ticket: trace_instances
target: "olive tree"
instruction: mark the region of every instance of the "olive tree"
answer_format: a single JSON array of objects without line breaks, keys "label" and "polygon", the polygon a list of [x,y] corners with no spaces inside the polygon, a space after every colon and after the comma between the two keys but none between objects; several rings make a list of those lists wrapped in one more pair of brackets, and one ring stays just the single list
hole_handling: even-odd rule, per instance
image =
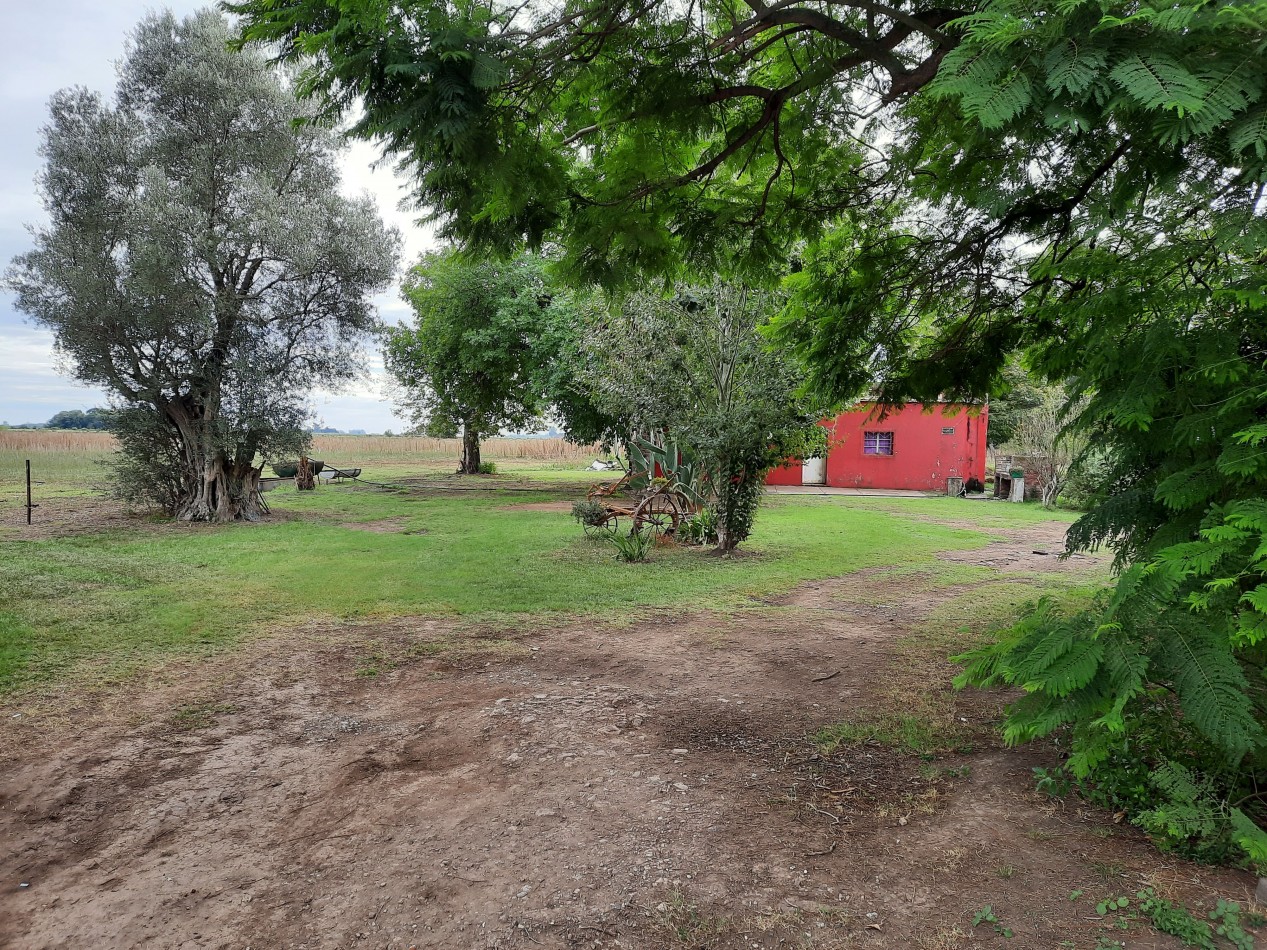
[{"label": "olive tree", "polygon": [[38,181],[48,221],[33,229],[34,248],[14,260],[7,277],[21,310],[54,332],[57,348],[79,380],[108,390],[123,420],[121,473],[136,487],[161,486],[152,496],[183,521],[257,519],[264,507],[257,488],[263,458],[300,450],[306,445],[307,395],[314,386],[332,388],[356,374],[359,343],[376,322],[370,297],[393,277],[398,237],[381,223],[370,199],[340,196],[334,133],[309,120],[311,111],[296,99],[286,76],[270,67],[261,53],[230,50],[231,30],[220,13],[204,11],[178,22],[170,13],[150,15],[137,26],[120,67],[113,104],[83,88],[61,90],[53,97],[41,147],[45,165]]}]

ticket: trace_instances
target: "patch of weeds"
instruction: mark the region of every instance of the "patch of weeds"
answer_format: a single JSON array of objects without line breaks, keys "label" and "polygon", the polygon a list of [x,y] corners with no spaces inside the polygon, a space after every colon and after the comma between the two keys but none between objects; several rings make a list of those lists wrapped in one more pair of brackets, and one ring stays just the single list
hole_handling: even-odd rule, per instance
[{"label": "patch of weeds", "polygon": [[1005,880],[1013,877],[1016,873],[1016,868],[1012,865],[1001,865],[995,869],[998,877]]},{"label": "patch of weeds", "polygon": [[1111,896],[1099,902],[1096,906],[1096,911],[1100,916],[1104,916],[1114,913],[1118,910],[1125,910],[1130,904],[1130,899],[1124,896]]},{"label": "patch of weeds", "polygon": [[1107,862],[1094,861],[1089,863],[1091,870],[1106,883],[1116,878],[1120,878],[1125,872],[1125,868],[1119,864]]},{"label": "patch of weeds", "polygon": [[751,929],[761,933],[770,933],[787,928],[798,928],[804,925],[804,918],[802,913],[798,911],[771,911],[757,914],[755,917],[747,918],[740,922],[738,927],[733,928],[742,932]]},{"label": "patch of weeds", "polygon": [[372,678],[377,676],[382,672],[394,669],[398,664],[386,655],[381,653],[374,653],[357,658],[355,670],[355,676],[363,678]]},{"label": "patch of weeds", "polygon": [[967,940],[970,935],[962,930],[957,926],[953,926],[947,929],[941,929],[929,936],[921,937],[917,947],[921,950],[953,950],[961,945],[962,941]]},{"label": "patch of weeds", "polygon": [[526,654],[529,650],[516,641],[492,635],[478,635],[470,636],[444,635],[416,642],[409,647],[409,654],[413,656],[457,662],[479,658],[510,658]]},{"label": "patch of weeds", "polygon": [[672,941],[671,946],[690,947],[708,946],[711,941],[724,935],[729,928],[729,922],[724,918],[704,916],[679,890],[675,890],[656,909],[655,924],[664,937]]},{"label": "patch of weeds", "polygon": [[1060,798],[1066,797],[1072,789],[1072,781],[1068,774],[1060,767],[1049,769],[1035,766],[1032,770],[1035,777],[1037,790],[1046,794],[1051,797]]},{"label": "patch of weeds", "polygon": [[1141,910],[1149,919],[1157,931],[1177,937],[1187,946],[1212,950],[1216,947],[1210,925],[1198,919],[1180,904],[1166,900],[1150,890],[1141,892]]},{"label": "patch of weeds", "polygon": [[1209,913],[1216,934],[1231,943],[1238,950],[1253,950],[1254,938],[1245,931],[1240,919],[1241,909],[1238,903],[1219,899],[1214,910]]},{"label": "patch of weeds", "polygon": [[[1129,920],[1142,914],[1157,931],[1178,938],[1186,946],[1204,950],[1218,950],[1227,945],[1236,950],[1254,950],[1254,938],[1244,930],[1246,925],[1253,926],[1256,915],[1245,915],[1243,923],[1241,907],[1235,902],[1219,899],[1214,910],[1209,912],[1209,922],[1203,921],[1180,903],[1163,898],[1150,887],[1136,893],[1139,915],[1129,914]],[[1097,904],[1097,911],[1102,914],[1124,910],[1129,903],[1126,898],[1118,898]],[[1120,917],[1116,923],[1124,929],[1130,923],[1126,917]]]},{"label": "patch of weeds", "polygon": [[1069,899],[1071,901],[1075,901],[1079,899],[1084,894],[1084,890],[1076,889],[1070,892]]},{"label": "patch of weeds", "polygon": [[986,905],[973,916],[972,923],[974,928],[987,924],[991,925],[996,934],[1010,940],[1014,935],[1013,931],[1002,924],[990,905]]},{"label": "patch of weeds", "polygon": [[231,703],[200,702],[181,706],[172,717],[170,721],[173,727],[185,731],[194,731],[211,725],[217,716],[236,712],[241,708]]},{"label": "patch of weeds", "polygon": [[1055,837],[1052,833],[1039,829],[1029,829],[1024,832],[1025,836],[1031,840],[1037,842],[1046,842],[1051,840]]},{"label": "patch of weeds", "polygon": [[588,499],[574,502],[571,511],[572,518],[585,528],[599,528],[606,524],[609,519],[609,515],[606,506],[598,502]]},{"label": "patch of weeds", "polygon": [[840,925],[848,924],[859,915],[843,907],[827,905],[820,905],[814,909],[814,913],[823,921]]},{"label": "patch of weeds", "polygon": [[[918,715],[873,715],[867,714],[866,718],[825,727],[814,736],[814,741],[824,753],[830,754],[842,748],[871,743],[904,750],[926,756],[936,751],[947,750],[950,744],[934,723]],[[938,770],[933,768],[934,778]]]}]

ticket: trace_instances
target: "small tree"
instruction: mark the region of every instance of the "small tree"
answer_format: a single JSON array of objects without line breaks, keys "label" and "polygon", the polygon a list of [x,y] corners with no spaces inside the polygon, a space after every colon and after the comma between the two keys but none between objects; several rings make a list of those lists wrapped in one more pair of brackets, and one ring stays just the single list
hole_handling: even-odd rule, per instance
[{"label": "small tree", "polygon": [[551,407],[552,387],[564,392],[566,370],[560,367],[560,345],[570,339],[571,297],[552,293],[542,258],[524,253],[504,261],[472,259],[453,251],[425,255],[409,273],[402,291],[417,315],[413,324],[386,330],[386,364],[400,392],[398,413],[434,437],[463,437],[459,474],[476,474],[480,468],[480,441],[507,428],[525,428]]},{"label": "small tree", "polygon": [[305,399],[312,386],[334,386],[355,374],[357,343],[375,323],[369,297],[391,279],[397,238],[380,223],[371,200],[340,197],[333,134],[306,120],[310,114],[261,54],[231,52],[231,31],[221,14],[205,11],[177,23],[170,13],[149,16],[138,26],[121,67],[114,106],[84,89],[63,90],[54,96],[42,150],[46,165],[39,183],[50,222],[35,230],[35,249],[16,259],[8,274],[19,308],[50,329],[79,380],[107,388],[120,412],[123,491],[159,502],[183,520],[256,519],[262,511],[257,457],[299,451],[307,444]]},{"label": "small tree", "polygon": [[1041,401],[1019,413],[1012,430],[1012,443],[1021,455],[1025,456],[1029,467],[1038,477],[1042,503],[1045,508],[1052,508],[1065,485],[1073,466],[1086,447],[1087,437],[1078,430],[1067,426],[1067,419],[1077,417],[1080,407],[1071,405],[1066,391],[1060,387],[1047,387],[1041,391]]},{"label": "small tree", "polygon": [[990,398],[988,434],[991,447],[1000,447],[1013,441],[1019,424],[1026,413],[1042,405],[1050,388],[1034,377],[1018,357],[1013,357],[1001,369],[998,382]]},{"label": "small tree", "polygon": [[772,295],[720,283],[668,298],[646,292],[623,299],[592,331],[589,348],[597,360],[590,379],[601,400],[629,422],[631,434],[666,435],[690,450],[709,474],[717,523],[719,552],[728,553],[749,537],[769,469],[789,458],[804,458],[823,448],[825,433],[817,424],[822,409],[798,393],[803,377],[797,364],[768,346],[757,329],[777,306]]}]

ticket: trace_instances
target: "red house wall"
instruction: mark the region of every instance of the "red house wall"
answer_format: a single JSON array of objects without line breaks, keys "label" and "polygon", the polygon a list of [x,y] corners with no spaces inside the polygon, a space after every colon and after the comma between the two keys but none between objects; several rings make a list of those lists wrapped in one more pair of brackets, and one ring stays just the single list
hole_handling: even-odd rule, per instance
[{"label": "red house wall", "polygon": [[802,466],[800,462],[771,469],[767,474],[766,485],[793,485],[798,486],[802,484]]},{"label": "red house wall", "polygon": [[[988,422],[988,407],[973,407],[978,413],[961,404],[937,404],[928,407],[912,403],[893,410],[880,421],[875,403],[864,403],[826,423],[832,431],[832,444],[826,460],[826,484],[831,487],[945,491],[948,476],[984,480]],[[893,432],[893,455],[864,455],[864,432]],[[766,480],[769,485],[801,485],[801,466],[797,464],[773,469]],[[953,434],[943,433],[944,428],[953,428]]]}]

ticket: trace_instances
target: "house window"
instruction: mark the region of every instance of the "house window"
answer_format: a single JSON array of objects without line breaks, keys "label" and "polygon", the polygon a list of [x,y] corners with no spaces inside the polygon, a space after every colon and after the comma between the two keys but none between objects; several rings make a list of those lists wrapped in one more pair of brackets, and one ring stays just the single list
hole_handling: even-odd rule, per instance
[{"label": "house window", "polygon": [[893,455],[893,442],[894,436],[893,432],[865,432],[863,449],[864,455],[876,455],[889,456]]}]

